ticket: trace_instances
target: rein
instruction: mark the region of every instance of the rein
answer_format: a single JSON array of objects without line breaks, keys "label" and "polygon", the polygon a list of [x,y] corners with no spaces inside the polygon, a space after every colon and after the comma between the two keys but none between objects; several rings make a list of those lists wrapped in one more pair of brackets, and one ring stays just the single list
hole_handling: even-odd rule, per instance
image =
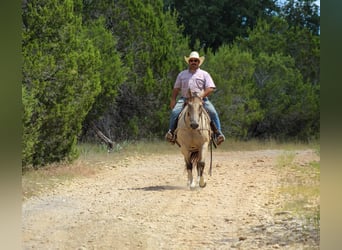
[{"label": "rein", "polygon": [[210,150],[210,165],[208,174],[211,176],[212,176],[212,150],[213,152],[212,147],[213,141],[211,138],[210,142],[210,146],[209,144]]}]

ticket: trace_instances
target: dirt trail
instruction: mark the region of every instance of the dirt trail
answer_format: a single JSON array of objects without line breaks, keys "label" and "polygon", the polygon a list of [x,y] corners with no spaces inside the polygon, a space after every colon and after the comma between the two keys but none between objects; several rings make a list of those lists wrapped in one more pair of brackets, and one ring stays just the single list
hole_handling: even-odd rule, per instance
[{"label": "dirt trail", "polygon": [[[303,243],[303,235],[289,235],[289,223],[298,223],[290,219],[284,224],[277,224],[280,202],[274,199],[274,192],[279,185],[279,178],[276,161],[283,151],[273,150],[264,150],[260,151],[236,152],[213,152],[213,176],[208,176],[208,161],[205,172],[207,186],[202,189],[189,190],[186,186],[187,178],[181,154],[142,156],[131,157],[120,162],[102,162],[105,169],[94,177],[75,179],[69,184],[23,202],[22,211],[22,249],[184,249],[303,249],[307,245],[312,246],[316,242],[310,242],[310,237]],[[296,152],[296,160],[304,164],[319,159],[315,153],[309,150]],[[292,236],[288,241],[284,242],[283,235]],[[283,216],[281,221],[286,221]]]}]

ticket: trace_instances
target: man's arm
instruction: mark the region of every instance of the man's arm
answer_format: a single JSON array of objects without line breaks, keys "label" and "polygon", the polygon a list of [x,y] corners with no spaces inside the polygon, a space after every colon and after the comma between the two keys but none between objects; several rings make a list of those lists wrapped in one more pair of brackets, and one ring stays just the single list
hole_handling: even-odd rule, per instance
[{"label": "man's arm", "polygon": [[207,97],[213,92],[215,88],[211,87],[207,88],[206,88],[201,96],[203,98]]},{"label": "man's arm", "polygon": [[174,88],[172,92],[172,94],[170,104],[170,108],[173,109],[176,103],[176,99],[180,91],[180,88]]}]

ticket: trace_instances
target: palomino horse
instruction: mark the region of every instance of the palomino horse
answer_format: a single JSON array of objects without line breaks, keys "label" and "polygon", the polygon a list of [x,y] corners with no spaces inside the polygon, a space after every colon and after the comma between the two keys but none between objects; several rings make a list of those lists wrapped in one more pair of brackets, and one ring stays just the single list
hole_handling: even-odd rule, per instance
[{"label": "palomino horse", "polygon": [[[210,118],[206,110],[204,109],[202,99],[196,94],[190,94],[190,98],[187,99],[186,105],[179,117],[176,132],[177,144],[181,147],[181,151],[184,157],[188,175],[188,184],[192,189],[198,185],[205,188],[206,184],[203,175],[205,164],[205,157],[208,150],[208,146],[211,138]],[[193,178],[193,168],[197,167],[197,178]]]}]

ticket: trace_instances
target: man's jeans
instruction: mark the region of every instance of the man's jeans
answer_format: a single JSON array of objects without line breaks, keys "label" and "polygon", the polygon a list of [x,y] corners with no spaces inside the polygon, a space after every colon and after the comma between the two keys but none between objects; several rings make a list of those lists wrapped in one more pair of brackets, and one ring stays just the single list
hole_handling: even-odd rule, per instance
[{"label": "man's jeans", "polygon": [[[176,127],[176,122],[179,115],[183,108],[186,98],[182,97],[177,101],[177,102],[173,109],[171,113],[170,119],[169,128],[171,131],[174,131]],[[204,104],[204,108],[208,111],[210,118],[216,126],[216,128],[220,131],[221,131],[221,127],[220,122],[217,111],[216,110],[213,105],[209,100],[208,98],[203,98]]]}]

